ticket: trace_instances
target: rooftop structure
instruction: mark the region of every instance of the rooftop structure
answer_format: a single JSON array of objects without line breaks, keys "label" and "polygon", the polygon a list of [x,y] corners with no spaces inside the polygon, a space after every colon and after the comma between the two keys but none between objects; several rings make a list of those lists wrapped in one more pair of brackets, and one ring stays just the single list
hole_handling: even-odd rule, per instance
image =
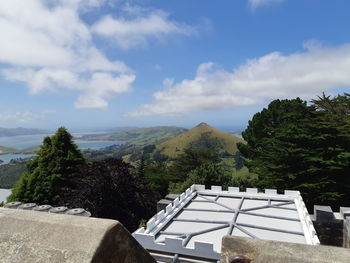
[{"label": "rooftop structure", "polygon": [[169,257],[176,258],[184,258],[182,262],[186,262],[185,258],[190,258],[200,260],[200,262],[215,262],[220,259],[222,236],[229,235],[305,244],[318,245],[319,241],[311,220],[299,191],[284,191],[284,194],[278,194],[276,190],[266,189],[264,193],[260,193],[256,188],[247,188],[245,192],[240,192],[238,187],[229,187],[227,191],[223,191],[222,187],[216,186],[207,189],[202,185],[193,185],[169,205],[148,221],[146,228],[140,228],[132,234],[143,247],[150,251],[158,261],[169,262]]}]

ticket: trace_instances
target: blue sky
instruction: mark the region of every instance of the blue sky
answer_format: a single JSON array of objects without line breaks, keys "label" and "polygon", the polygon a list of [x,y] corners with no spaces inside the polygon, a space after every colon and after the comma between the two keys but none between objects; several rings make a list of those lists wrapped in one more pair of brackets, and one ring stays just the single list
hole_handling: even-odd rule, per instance
[{"label": "blue sky", "polygon": [[234,130],[244,129],[249,119],[274,99],[299,97],[309,100],[324,92],[334,94],[349,91],[350,81],[350,2],[346,0],[160,0],[113,0],[5,0],[0,2],[0,90],[0,127],[36,127],[54,129],[63,125],[71,129],[100,129],[119,126],[138,126],[171,125],[191,127],[201,122],[206,122],[216,127]]}]

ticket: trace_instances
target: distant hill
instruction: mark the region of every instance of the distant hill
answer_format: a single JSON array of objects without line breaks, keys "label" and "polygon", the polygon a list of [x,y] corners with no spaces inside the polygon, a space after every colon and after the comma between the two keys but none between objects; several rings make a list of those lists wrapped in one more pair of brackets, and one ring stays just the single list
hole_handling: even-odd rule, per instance
[{"label": "distant hill", "polygon": [[[231,134],[222,131],[212,127],[205,123],[201,123],[192,129],[188,131],[170,139],[161,143],[156,146],[160,153],[166,155],[170,157],[175,157],[183,151],[183,149],[190,147],[195,147],[199,144],[204,144],[209,142],[216,145],[220,150],[220,152],[227,152],[231,154],[235,154],[238,151],[236,143],[245,141]],[[206,147],[211,147],[210,145]]]},{"label": "distant hill", "polygon": [[17,149],[7,147],[1,146],[0,147],[0,154],[13,153],[17,151]]},{"label": "distant hill", "polygon": [[49,131],[40,129],[24,128],[21,127],[17,128],[0,128],[0,137],[18,136],[21,135],[33,135],[42,134],[46,134],[50,133]]},{"label": "distant hill", "polygon": [[114,141],[125,142],[136,145],[142,145],[157,144],[162,142],[171,138],[187,131],[187,129],[183,128],[168,126],[156,126],[158,127],[142,128],[138,128],[112,134],[98,135],[89,135],[83,136],[78,139],[85,140],[101,140]]},{"label": "distant hill", "polygon": [[113,133],[117,133],[125,131],[127,131],[139,128],[140,127],[113,127],[111,128],[110,128],[103,130],[104,132],[109,134]]},{"label": "distant hill", "polygon": [[39,151],[40,150],[40,146],[35,146],[27,148],[21,149],[10,148],[8,147],[0,146],[0,155],[3,154],[33,154]]}]

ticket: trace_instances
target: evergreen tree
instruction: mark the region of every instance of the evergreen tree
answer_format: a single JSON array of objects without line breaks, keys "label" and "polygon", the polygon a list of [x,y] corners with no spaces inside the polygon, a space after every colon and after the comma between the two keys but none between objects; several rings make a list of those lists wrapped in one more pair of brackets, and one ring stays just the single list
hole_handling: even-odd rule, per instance
[{"label": "evergreen tree", "polygon": [[324,93],[320,96],[318,96],[318,99],[312,100],[312,102],[316,107],[319,110],[324,111],[345,117],[349,120],[350,114],[350,95],[349,93],[345,93],[342,95],[338,95],[332,98],[328,94],[328,96]]},{"label": "evergreen tree", "polygon": [[43,204],[48,203],[53,204],[59,197],[59,189],[65,184],[66,180],[74,175],[76,169],[81,165],[85,164],[86,162],[85,158],[76,145],[72,142],[72,136],[64,127],[60,127],[53,136],[44,138],[43,143],[36,157],[27,164],[28,172],[23,174],[13,190],[9,200],[10,201],[34,202]]},{"label": "evergreen tree", "polygon": [[235,164],[235,168],[237,171],[241,170],[244,166],[244,160],[242,154],[240,152],[236,152],[234,155]]},{"label": "evergreen tree", "polygon": [[117,159],[111,158],[102,161],[94,162],[81,166],[77,171],[77,176],[68,179],[69,182],[60,190],[61,195],[56,205],[71,207],[69,208],[82,207],[90,211],[93,217],[114,219],[120,221],[131,233],[137,228],[142,219],[148,219],[156,213],[156,204],[158,199],[145,183],[143,178],[139,177],[137,173],[134,173],[131,165]]},{"label": "evergreen tree", "polygon": [[179,155],[179,156],[173,163],[170,167],[169,170],[172,177],[175,182],[183,182],[187,177],[189,172],[199,167],[204,164],[215,163],[220,163],[219,152],[215,149],[209,149],[205,148],[201,149],[196,149],[188,148],[184,149],[183,153]]},{"label": "evergreen tree", "polygon": [[141,156],[139,162],[137,166],[137,172],[140,177],[143,178],[145,177],[145,173],[146,163],[144,150],[141,154]]},{"label": "evergreen tree", "polygon": [[169,169],[169,172],[171,176],[172,181],[169,185],[169,191],[173,193],[180,193],[182,192],[194,183],[199,184],[214,185],[227,185],[227,180],[223,179],[227,173],[226,173],[220,158],[219,153],[217,149],[203,148],[196,149],[188,148],[173,162]]},{"label": "evergreen tree", "polygon": [[350,124],[337,114],[327,111],[319,110],[314,106],[309,106],[303,101],[298,98],[293,100],[275,100],[263,111],[254,115],[247,128],[242,135],[248,144],[239,144],[239,149],[246,159],[246,164],[251,172],[258,174],[261,186],[269,188],[300,190],[306,203],[310,206],[314,204],[326,204],[336,206],[350,204]]},{"label": "evergreen tree", "polygon": [[153,191],[157,193],[162,197],[169,193],[168,192],[169,184],[172,179],[171,174],[170,176],[169,170],[166,163],[164,162],[156,162],[148,164],[145,168],[145,180],[148,185]]}]

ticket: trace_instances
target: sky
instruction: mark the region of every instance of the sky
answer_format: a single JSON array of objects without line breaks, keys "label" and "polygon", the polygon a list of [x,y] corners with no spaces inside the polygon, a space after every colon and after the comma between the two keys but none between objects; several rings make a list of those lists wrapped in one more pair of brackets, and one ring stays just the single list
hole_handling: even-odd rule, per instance
[{"label": "sky", "polygon": [[61,125],[73,130],[98,130],[119,126],[142,127],[169,125],[191,128],[201,122],[205,122],[216,127],[234,131],[243,130],[255,113],[260,111],[275,99],[290,99],[298,97],[308,101],[315,98],[323,92],[333,95],[350,91],[350,1],[344,0],[113,0],[0,0],[0,127],[34,127],[54,130]]}]

